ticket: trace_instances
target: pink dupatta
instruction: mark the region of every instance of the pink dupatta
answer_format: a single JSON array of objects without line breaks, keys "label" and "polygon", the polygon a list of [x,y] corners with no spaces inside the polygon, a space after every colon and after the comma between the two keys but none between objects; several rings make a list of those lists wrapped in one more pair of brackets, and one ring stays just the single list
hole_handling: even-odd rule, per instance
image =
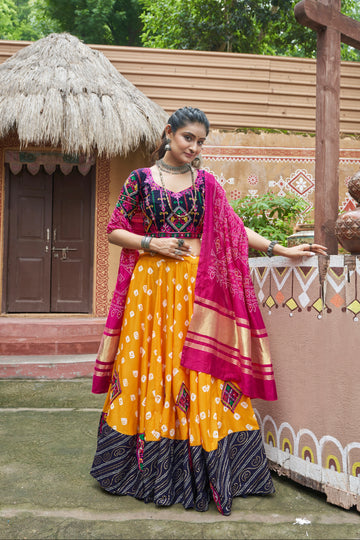
[{"label": "pink dupatta", "polygon": [[[243,393],[252,398],[257,397],[268,400],[277,400],[274,376],[269,351],[268,339],[253,287],[248,262],[248,242],[244,225],[228,203],[225,193],[212,175],[205,171],[205,214],[203,236],[195,289],[195,299],[193,316],[190,323],[182,355],[181,364],[186,368],[211,374],[218,379],[237,381]],[[92,388],[93,393],[107,393],[111,378],[113,365],[117,352],[122,321],[127,293],[132,273],[139,255],[137,251],[122,249],[117,281],[106,324],[96,360]],[[130,223],[115,210],[107,232],[116,228],[122,228],[143,235],[141,224],[135,219]]]},{"label": "pink dupatta", "polygon": [[[107,392],[110,384],[114,361],[117,353],[122,322],[127,294],[132,274],[139,256],[139,252],[135,250],[122,249],[120,259],[117,280],[106,322],[96,359],[94,370],[92,385],[92,392],[98,394]],[[131,223],[115,208],[110,222],[107,229],[108,233],[117,228],[123,228],[131,232],[139,234],[143,234],[143,229],[139,216],[134,216]]]},{"label": "pink dupatta", "polygon": [[261,398],[267,400],[277,400],[277,394],[270,354],[268,337],[258,304],[250,274],[248,259],[248,242],[245,228],[241,219],[237,216],[228,202],[224,191],[212,175],[206,173],[206,209],[200,257],[196,281],[194,309],[182,354],[181,365],[187,368],[211,374],[215,377],[224,380],[231,380],[238,383],[243,393],[251,398]]}]

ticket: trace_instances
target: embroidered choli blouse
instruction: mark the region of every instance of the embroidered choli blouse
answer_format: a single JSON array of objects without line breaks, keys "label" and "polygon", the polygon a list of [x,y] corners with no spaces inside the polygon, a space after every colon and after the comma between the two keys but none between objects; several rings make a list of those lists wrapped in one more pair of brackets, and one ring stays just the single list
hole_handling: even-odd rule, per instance
[{"label": "embroidered choli blouse", "polygon": [[205,194],[205,175],[203,170],[199,170],[194,181],[195,191],[193,186],[179,192],[165,191],[163,187],[154,181],[150,168],[142,168],[132,172],[125,182],[107,229],[108,234],[113,230],[119,228],[119,223],[126,221],[131,222],[135,216],[142,221],[143,230],[146,235],[156,237],[200,238],[203,230]]}]

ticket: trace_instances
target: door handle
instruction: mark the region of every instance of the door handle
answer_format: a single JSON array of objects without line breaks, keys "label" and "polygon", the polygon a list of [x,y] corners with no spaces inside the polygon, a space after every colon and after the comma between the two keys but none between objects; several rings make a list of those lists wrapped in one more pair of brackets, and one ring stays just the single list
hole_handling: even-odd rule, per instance
[{"label": "door handle", "polygon": [[45,250],[44,248],[45,253],[48,253],[49,251],[50,232],[50,229],[48,228],[46,228],[46,240],[47,244],[45,246]]},{"label": "door handle", "polygon": [[53,254],[54,252],[54,257],[58,258],[58,254],[56,252],[60,251],[61,253],[61,260],[65,260],[67,259],[67,255],[69,251],[77,251],[77,248],[73,248],[65,247],[61,248],[53,246],[52,249]]}]

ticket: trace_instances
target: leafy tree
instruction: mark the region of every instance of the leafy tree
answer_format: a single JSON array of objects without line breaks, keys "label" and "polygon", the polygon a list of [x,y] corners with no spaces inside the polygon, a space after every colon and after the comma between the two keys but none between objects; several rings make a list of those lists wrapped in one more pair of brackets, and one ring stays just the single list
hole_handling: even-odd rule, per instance
[{"label": "leafy tree", "polygon": [[[314,57],[316,53],[316,33],[298,23],[294,16],[294,7],[298,0],[206,0],[156,0],[141,0],[144,7],[141,17],[144,27],[141,38],[143,45],[150,47],[226,51],[246,53]],[[359,9],[357,0],[342,0],[342,13],[355,16]],[[342,51],[343,59],[360,59],[359,52],[343,44]]]},{"label": "leafy tree", "polygon": [[144,24],[144,31],[142,35],[143,44],[150,47],[230,51],[245,50],[251,42],[254,46],[251,52],[258,52],[258,38],[261,28],[257,20],[263,10],[262,4],[255,0],[209,0],[205,2],[201,0],[160,0],[156,2],[149,0],[143,0],[144,10],[141,16]]},{"label": "leafy tree", "polygon": [[[294,15],[294,7],[298,0],[60,0],[0,0],[0,39],[35,40],[54,32],[65,31],[77,36],[87,43],[97,43],[138,46],[142,44],[149,47],[227,51],[258,54],[263,54],[314,57],[316,53],[316,33],[296,22]],[[342,12],[360,21],[360,8],[358,0],[342,0]],[[342,44],[342,59],[347,60],[360,60],[360,51]]]},{"label": "leafy tree", "polygon": [[13,0],[0,0],[0,39],[12,39],[7,36],[10,36],[14,30],[17,21],[17,17],[16,6]]},{"label": "leafy tree", "polygon": [[44,37],[49,34],[53,32],[60,32],[61,30],[59,22],[50,16],[47,4],[47,0],[28,0],[29,13],[28,16],[28,22],[31,27],[33,32],[40,37]]},{"label": "leafy tree", "polygon": [[46,0],[0,0],[0,38],[11,40],[36,40],[46,35],[51,32],[58,31],[58,26],[57,22],[50,19],[46,13]]},{"label": "leafy tree", "polygon": [[46,0],[48,7],[50,17],[58,21],[62,31],[65,31],[75,35],[87,43],[123,45],[129,45],[134,46],[141,45],[140,38],[142,25],[140,19],[141,8],[139,4],[138,0],[60,0]]}]

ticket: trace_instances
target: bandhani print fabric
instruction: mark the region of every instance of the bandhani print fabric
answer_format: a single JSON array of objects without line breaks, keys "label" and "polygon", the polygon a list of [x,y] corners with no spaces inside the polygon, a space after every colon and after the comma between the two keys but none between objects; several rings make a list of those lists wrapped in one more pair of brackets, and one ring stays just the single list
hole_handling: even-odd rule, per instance
[{"label": "bandhani print fabric", "polygon": [[140,169],[130,174],[108,227],[108,233],[119,227],[134,233],[182,237],[202,237],[200,257],[185,256],[184,261],[123,249],[117,281],[96,363],[93,381],[93,393],[107,392],[99,427],[97,446],[91,473],[106,491],[119,495],[128,495],[163,507],[179,503],[187,509],[206,511],[212,500],[221,514],[230,515],[234,496],[267,495],[274,492],[259,428],[251,403],[251,398],[274,400],[277,396],[267,337],[250,276],[246,230],[227,202],[225,192],[207,171],[199,171],[196,180],[197,189],[192,220],[188,220],[190,205],[194,203],[192,188],[171,196],[171,204],[166,207],[166,196],[153,180],[149,169]]},{"label": "bandhani print fabric", "polygon": [[[244,225],[228,203],[225,193],[212,175],[203,170],[198,172],[197,183],[201,178],[205,185],[205,212],[202,242],[195,288],[194,311],[187,333],[187,337],[182,353],[182,366],[194,370],[208,373],[223,380],[235,380],[246,396],[276,401],[277,395],[274,374],[270,355],[268,338],[251,279],[248,261],[248,243]],[[128,288],[138,256],[138,251],[122,249],[117,281],[95,365],[92,390],[95,394],[107,392],[118,345]],[[119,227],[137,234],[144,234],[143,226],[136,212],[132,217],[116,208],[108,227],[108,233]],[[135,173],[147,176],[143,168]]]},{"label": "bandhani print fabric", "polygon": [[182,262],[145,254],[140,256],[132,275],[125,307],[118,351],[114,365],[112,379],[104,407],[102,427],[99,431],[97,448],[91,472],[103,488],[113,494],[130,495],[142,500],[164,506],[180,503],[187,509],[206,511],[212,499],[219,511],[225,515],[230,515],[234,496],[263,495],[274,492],[261,437],[250,399],[242,393],[236,382],[218,379],[209,374],[183,368],[180,361],[187,328],[191,320],[198,262],[198,257],[187,257]]}]

